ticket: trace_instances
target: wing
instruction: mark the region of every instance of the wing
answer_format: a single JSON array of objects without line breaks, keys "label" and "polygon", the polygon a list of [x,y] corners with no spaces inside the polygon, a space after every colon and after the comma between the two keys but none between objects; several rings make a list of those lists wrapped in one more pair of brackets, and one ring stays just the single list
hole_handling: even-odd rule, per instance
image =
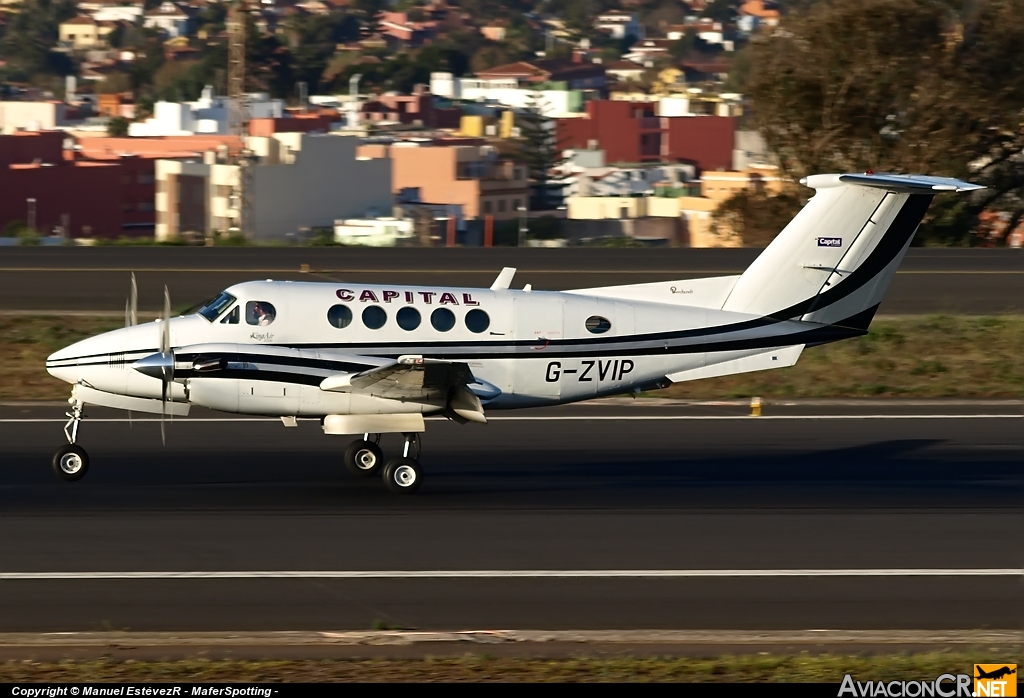
[{"label": "wing", "polygon": [[431,359],[425,359],[419,356],[403,356],[393,363],[356,373],[335,374],[326,378],[320,383],[321,390],[348,392],[401,401],[442,400],[446,402],[449,416],[482,423],[486,421],[478,393],[492,398],[496,389],[476,379],[466,363]]},{"label": "wing", "polygon": [[475,378],[467,363],[424,358],[420,356],[401,356],[398,360],[364,355],[349,355],[326,351],[271,346],[224,344],[205,344],[183,347],[176,351],[174,375],[176,380],[192,377],[211,377],[280,380],[318,386],[324,391],[347,392],[400,401],[427,401],[444,404],[443,414],[458,421],[486,422],[481,401],[492,399],[500,394],[499,388]]}]

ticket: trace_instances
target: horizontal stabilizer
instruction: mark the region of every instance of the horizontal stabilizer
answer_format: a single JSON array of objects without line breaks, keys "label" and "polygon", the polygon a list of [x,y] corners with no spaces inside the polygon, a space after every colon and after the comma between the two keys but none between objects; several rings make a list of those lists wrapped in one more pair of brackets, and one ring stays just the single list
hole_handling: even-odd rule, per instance
[{"label": "horizontal stabilizer", "polygon": [[966,192],[984,189],[984,186],[950,178],[913,175],[878,174],[841,174],[838,179],[843,183],[880,188],[899,193],[930,193],[953,192]]},{"label": "horizontal stabilizer", "polygon": [[[754,354],[747,352],[724,352],[708,353],[707,364],[703,367],[666,375],[668,379],[674,382],[681,382],[699,379],[794,366],[801,354],[805,345],[795,345],[767,350]],[[736,354],[747,354],[742,356]]]}]

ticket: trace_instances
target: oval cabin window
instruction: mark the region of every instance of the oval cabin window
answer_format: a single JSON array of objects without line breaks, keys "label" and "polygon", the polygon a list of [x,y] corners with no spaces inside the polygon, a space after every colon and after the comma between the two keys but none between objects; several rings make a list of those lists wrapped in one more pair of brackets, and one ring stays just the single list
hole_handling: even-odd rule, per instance
[{"label": "oval cabin window", "polygon": [[489,326],[489,317],[486,312],[480,309],[473,309],[466,314],[465,321],[467,328],[474,333],[481,333],[487,330]]},{"label": "oval cabin window", "polygon": [[590,333],[597,334],[605,333],[611,329],[611,324],[608,319],[600,316],[591,316],[586,320],[585,327]]},{"label": "oval cabin window", "polygon": [[451,330],[455,324],[455,316],[453,312],[446,308],[438,308],[432,312],[430,319],[432,327],[439,332],[446,332]]},{"label": "oval cabin window", "polygon": [[245,306],[246,316],[246,323],[253,326],[266,326],[271,324],[276,318],[276,311],[273,305],[265,301],[248,301]]},{"label": "oval cabin window", "polygon": [[329,323],[333,326],[340,329],[348,326],[352,322],[353,316],[352,312],[347,306],[338,304],[330,308],[327,315]]},{"label": "oval cabin window", "polygon": [[387,315],[385,310],[378,306],[367,306],[362,313],[362,319],[363,323],[367,328],[375,330],[383,327],[387,319]]},{"label": "oval cabin window", "polygon": [[404,307],[397,312],[396,317],[397,324],[404,330],[409,331],[417,329],[421,321],[421,317],[419,311],[412,307]]}]

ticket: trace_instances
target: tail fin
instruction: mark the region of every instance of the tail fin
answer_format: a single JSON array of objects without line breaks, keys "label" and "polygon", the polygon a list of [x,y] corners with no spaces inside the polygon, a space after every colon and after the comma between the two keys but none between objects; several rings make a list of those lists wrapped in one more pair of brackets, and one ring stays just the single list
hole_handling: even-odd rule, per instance
[{"label": "tail fin", "polygon": [[817,191],[810,201],[739,278],[722,307],[726,310],[789,319],[854,327],[865,330],[882,299],[935,193],[969,191],[984,188],[954,179],[921,176],[850,174],[846,175],[815,175],[800,181]]}]

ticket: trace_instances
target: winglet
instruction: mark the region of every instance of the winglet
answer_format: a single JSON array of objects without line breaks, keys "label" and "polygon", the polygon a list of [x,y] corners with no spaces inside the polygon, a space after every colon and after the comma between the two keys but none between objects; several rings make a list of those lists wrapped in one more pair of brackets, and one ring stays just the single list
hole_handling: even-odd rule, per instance
[{"label": "winglet", "polygon": [[496,291],[509,289],[514,276],[516,272],[516,268],[504,267],[490,287],[491,290]]}]

